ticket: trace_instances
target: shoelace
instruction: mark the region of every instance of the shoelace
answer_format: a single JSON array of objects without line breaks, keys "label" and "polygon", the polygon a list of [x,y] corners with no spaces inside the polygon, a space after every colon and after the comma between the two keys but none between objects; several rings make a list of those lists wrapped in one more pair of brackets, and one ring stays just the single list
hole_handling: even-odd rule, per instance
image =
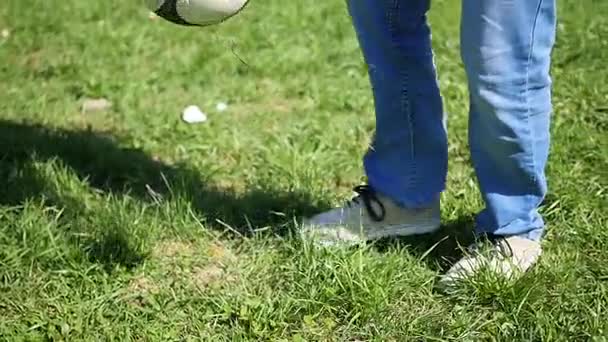
[{"label": "shoelace", "polygon": [[[368,185],[361,185],[352,189],[359,195],[352,199],[346,206],[351,207],[353,203],[359,204],[363,204],[368,214],[373,220],[378,222],[384,220],[386,213],[385,208],[383,204],[378,198],[374,190]],[[377,213],[375,209],[372,205],[373,201],[380,209],[380,213]]]}]

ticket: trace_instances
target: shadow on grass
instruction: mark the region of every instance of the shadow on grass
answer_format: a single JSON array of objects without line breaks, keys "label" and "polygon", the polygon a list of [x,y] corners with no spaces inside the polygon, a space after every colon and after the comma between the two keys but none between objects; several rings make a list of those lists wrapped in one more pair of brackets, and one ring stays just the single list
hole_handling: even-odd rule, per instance
[{"label": "shadow on grass", "polygon": [[[85,210],[78,200],[65,198],[53,192],[47,181],[34,164],[41,161],[56,160],[69,168],[92,187],[103,192],[115,194],[126,194],[139,200],[149,202],[156,201],[160,195],[183,198],[190,202],[200,218],[212,224],[219,220],[245,235],[251,232],[250,227],[280,227],[272,233],[285,234],[288,225],[282,224],[290,218],[314,213],[325,208],[326,204],[316,203],[310,194],[263,188],[254,189],[240,193],[217,187],[204,180],[205,176],[183,164],[169,165],[159,161],[140,150],[122,147],[111,137],[96,132],[52,129],[37,125],[32,125],[0,120],[0,180],[0,205],[17,206],[31,199],[41,198],[76,214]],[[82,247],[91,260],[104,264],[108,267],[117,264],[128,267],[136,266],[143,258],[129,242],[129,234],[113,224],[101,239],[85,243]],[[286,216],[272,215],[273,211]]]},{"label": "shadow on grass", "polygon": [[437,271],[444,272],[463,256],[463,248],[474,242],[475,238],[473,230],[474,222],[474,216],[462,217],[444,224],[439,231],[432,234],[408,237],[385,239],[378,242],[373,246],[381,252],[396,248],[407,248],[410,253],[419,258],[428,265],[429,268]]}]

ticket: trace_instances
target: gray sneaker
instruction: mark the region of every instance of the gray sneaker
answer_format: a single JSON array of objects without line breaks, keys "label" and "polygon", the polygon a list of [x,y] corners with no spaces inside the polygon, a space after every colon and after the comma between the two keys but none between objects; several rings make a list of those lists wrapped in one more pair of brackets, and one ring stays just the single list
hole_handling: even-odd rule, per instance
[{"label": "gray sneaker", "polygon": [[468,250],[468,254],[455,264],[451,268],[446,274],[441,277],[440,284],[443,287],[450,287],[462,280],[472,276],[482,270],[488,271],[504,277],[512,279],[521,275],[535,264],[543,251],[539,242],[516,236],[497,238],[489,243],[480,243],[470,246]]},{"label": "gray sneaker", "polygon": [[440,227],[440,205],[439,200],[428,208],[414,209],[403,208],[390,199],[376,192],[370,187],[365,185],[354,188],[357,196],[343,206],[318,215],[304,221],[301,232],[305,238],[311,239],[323,245],[348,244],[355,244],[387,237],[416,235],[434,232]]}]

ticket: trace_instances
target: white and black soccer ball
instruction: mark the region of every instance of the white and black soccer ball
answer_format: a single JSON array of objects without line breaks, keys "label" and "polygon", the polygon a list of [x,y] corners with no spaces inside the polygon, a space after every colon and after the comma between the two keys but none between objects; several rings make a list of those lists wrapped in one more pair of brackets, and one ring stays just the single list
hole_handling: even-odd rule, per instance
[{"label": "white and black soccer ball", "polygon": [[246,6],[249,0],[145,0],[148,8],[156,14],[164,19],[176,24],[190,26],[206,26],[220,23],[237,14]]}]

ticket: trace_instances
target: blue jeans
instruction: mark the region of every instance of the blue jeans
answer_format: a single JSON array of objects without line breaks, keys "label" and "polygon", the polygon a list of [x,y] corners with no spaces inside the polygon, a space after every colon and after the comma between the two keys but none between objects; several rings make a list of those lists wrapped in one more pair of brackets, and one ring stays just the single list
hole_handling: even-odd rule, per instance
[{"label": "blue jeans", "polygon": [[[469,120],[469,146],[480,189],[486,206],[476,219],[476,232],[508,236],[517,235],[539,240],[543,234],[544,223],[537,210],[547,191],[545,169],[550,143],[549,130],[552,107],[551,98],[550,58],[555,39],[556,13],[555,0],[462,0],[461,53],[468,79],[470,97]],[[375,102],[376,130],[371,147],[364,157],[364,164],[369,183],[376,190],[406,207],[424,207],[437,200],[445,187],[447,168],[447,141],[443,110],[431,45],[431,33],[426,17],[431,0],[348,0],[349,9],[369,72]]]}]

